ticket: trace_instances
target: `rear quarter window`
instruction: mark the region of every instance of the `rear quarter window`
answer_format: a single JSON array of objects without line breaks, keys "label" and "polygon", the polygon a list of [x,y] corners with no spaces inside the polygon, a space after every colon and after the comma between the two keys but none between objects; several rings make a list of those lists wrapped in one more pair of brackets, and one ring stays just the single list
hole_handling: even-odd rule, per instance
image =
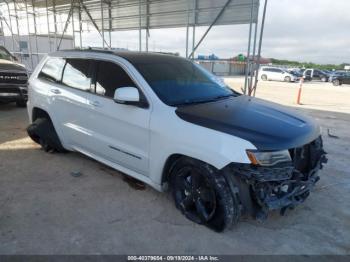
[{"label": "rear quarter window", "polygon": [[77,89],[84,91],[94,91],[92,90],[91,89],[92,79],[91,62],[90,60],[82,59],[67,59],[66,62],[62,79],[62,84]]},{"label": "rear quarter window", "polygon": [[58,82],[61,81],[62,73],[65,64],[65,60],[62,58],[49,58],[44,65],[41,71],[38,76],[38,78],[43,79],[54,82]]}]

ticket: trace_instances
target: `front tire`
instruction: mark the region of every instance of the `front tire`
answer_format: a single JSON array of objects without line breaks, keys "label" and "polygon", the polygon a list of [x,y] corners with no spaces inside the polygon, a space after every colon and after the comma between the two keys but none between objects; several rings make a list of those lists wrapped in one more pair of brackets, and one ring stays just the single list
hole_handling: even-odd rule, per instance
[{"label": "front tire", "polygon": [[261,76],[261,78],[263,81],[267,81],[267,74],[266,76],[265,74]]},{"label": "front tire", "polygon": [[218,232],[220,232],[231,227],[237,222],[240,214],[238,200],[233,196],[225,179],[215,168],[203,162],[188,158],[181,158],[175,165],[170,174],[170,183],[176,207],[189,219],[199,224],[202,224]]},{"label": "front tire", "polygon": [[28,126],[27,131],[28,134],[31,139],[35,142],[41,145],[42,149],[46,152],[66,152],[61,143],[52,123],[50,119],[44,118],[37,118],[32,124]]}]

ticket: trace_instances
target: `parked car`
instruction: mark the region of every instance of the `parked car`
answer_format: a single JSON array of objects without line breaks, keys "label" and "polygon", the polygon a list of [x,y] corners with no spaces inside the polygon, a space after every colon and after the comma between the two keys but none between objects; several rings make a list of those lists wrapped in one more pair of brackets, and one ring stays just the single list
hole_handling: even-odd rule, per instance
[{"label": "parked car", "polygon": [[344,84],[350,84],[350,73],[343,73],[343,74],[336,76],[333,77],[332,82],[334,86],[338,86]]},{"label": "parked car", "polygon": [[305,79],[308,80],[318,80],[324,82],[328,82],[329,77],[330,76],[321,70],[317,69],[306,69],[303,73]]},{"label": "parked car", "polygon": [[299,80],[299,78],[293,74],[290,73],[283,69],[271,67],[262,67],[259,71],[259,78],[263,80],[264,81],[270,80],[281,81],[290,82],[294,82]]},{"label": "parked car", "polygon": [[27,130],[30,137],[46,151],[77,151],[148,184],[157,190],[162,191],[170,188],[177,208],[189,219],[219,232],[235,224],[241,215],[246,213],[259,218],[266,218],[269,210],[279,210],[282,214],[288,209],[292,209],[307,198],[319,177],[317,172],[326,160],[318,125],[311,119],[291,111],[285,107],[259,99],[240,94],[227,87],[213,75],[192,61],[176,56],[153,53],[101,51],[88,50],[84,51],[58,51],[44,58],[34,71],[29,81],[29,92],[28,111],[30,124]]},{"label": "parked car", "polygon": [[5,103],[16,102],[17,106],[22,107],[26,107],[27,95],[27,83],[28,77],[26,68],[22,65],[18,63],[16,58],[4,47],[0,45],[0,102]]},{"label": "parked car", "polygon": [[332,82],[333,84],[333,80],[337,77],[341,76],[345,73],[344,72],[334,71],[330,73],[329,78],[329,82]]}]

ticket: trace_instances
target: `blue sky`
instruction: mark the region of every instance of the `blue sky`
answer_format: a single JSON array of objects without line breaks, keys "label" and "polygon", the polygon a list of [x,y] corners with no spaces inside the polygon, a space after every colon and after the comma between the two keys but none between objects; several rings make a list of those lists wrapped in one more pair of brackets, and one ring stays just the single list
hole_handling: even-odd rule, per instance
[{"label": "blue sky", "polygon": [[[262,53],[263,57],[270,57],[302,61],[310,61],[320,63],[335,63],[350,62],[350,0],[269,0],[267,14]],[[220,26],[214,27],[198,50],[197,54],[209,54],[214,53],[222,58],[230,57],[247,52],[248,25],[239,26]],[[185,27],[175,29],[150,30],[149,48],[152,51],[162,51],[179,52],[181,56],[185,54]],[[113,47],[128,48],[136,51],[138,47],[138,31],[131,32],[114,32],[112,38]],[[101,46],[101,40],[97,34],[92,30],[84,35],[84,46]],[[199,39],[207,27],[196,28],[196,38]],[[145,43],[143,34],[143,45]]]}]

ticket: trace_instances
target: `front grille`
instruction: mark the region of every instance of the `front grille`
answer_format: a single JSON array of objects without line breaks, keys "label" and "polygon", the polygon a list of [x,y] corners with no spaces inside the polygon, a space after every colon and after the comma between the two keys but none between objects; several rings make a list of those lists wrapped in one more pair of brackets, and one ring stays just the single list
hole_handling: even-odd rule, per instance
[{"label": "front grille", "polygon": [[27,82],[28,78],[27,74],[23,72],[24,73],[4,72],[0,72],[0,84],[12,84],[25,85]]}]

